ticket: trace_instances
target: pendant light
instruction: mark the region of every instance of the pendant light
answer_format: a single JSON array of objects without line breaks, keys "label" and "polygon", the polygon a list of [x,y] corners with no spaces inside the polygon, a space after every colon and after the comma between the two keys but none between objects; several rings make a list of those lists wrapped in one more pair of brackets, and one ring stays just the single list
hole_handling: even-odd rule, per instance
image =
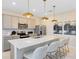
[{"label": "pendant light", "polygon": [[44,20],[48,20],[48,17],[45,16],[46,10],[46,0],[42,0],[44,1],[44,16],[41,18]]},{"label": "pendant light", "polygon": [[29,5],[29,0],[28,1],[28,12],[23,14],[23,16],[26,16],[28,18],[32,17],[34,15],[30,12],[29,8],[30,10]]},{"label": "pendant light", "polygon": [[53,18],[52,22],[56,22],[57,21],[55,17],[55,7],[57,6],[53,5]]}]

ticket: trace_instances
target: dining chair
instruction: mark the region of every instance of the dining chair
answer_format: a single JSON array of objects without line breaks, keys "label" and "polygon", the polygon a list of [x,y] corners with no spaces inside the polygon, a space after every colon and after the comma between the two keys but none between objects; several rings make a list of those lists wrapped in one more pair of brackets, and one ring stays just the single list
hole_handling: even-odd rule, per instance
[{"label": "dining chair", "polygon": [[36,48],[34,52],[30,53],[26,54],[28,53],[24,54],[24,59],[42,59],[46,58],[48,45],[47,45],[40,47]]}]

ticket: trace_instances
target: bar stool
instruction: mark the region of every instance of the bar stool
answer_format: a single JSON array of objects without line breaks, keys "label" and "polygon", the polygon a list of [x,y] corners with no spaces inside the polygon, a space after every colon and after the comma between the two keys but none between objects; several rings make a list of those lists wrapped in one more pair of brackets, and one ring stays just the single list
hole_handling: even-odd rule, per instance
[{"label": "bar stool", "polygon": [[68,42],[69,44],[69,39],[67,38],[68,39],[63,39],[59,41],[59,43],[58,47],[59,45],[58,50],[60,57],[61,59],[61,57],[66,55],[67,53],[66,48],[67,48],[69,52]]},{"label": "bar stool", "polygon": [[58,47],[59,41],[55,41],[57,42],[53,42],[48,46],[47,53],[48,51],[47,56],[52,59],[54,57],[57,59],[58,55],[57,57]]},{"label": "bar stool", "polygon": [[69,39],[65,39],[64,42],[64,49],[67,55],[67,52],[69,52],[69,47],[68,46],[70,39],[68,38]]},{"label": "bar stool", "polygon": [[39,47],[36,49],[35,50],[33,53],[30,53],[26,54],[28,53],[24,54],[24,59],[44,59],[46,57],[48,45],[46,45],[42,47]]}]

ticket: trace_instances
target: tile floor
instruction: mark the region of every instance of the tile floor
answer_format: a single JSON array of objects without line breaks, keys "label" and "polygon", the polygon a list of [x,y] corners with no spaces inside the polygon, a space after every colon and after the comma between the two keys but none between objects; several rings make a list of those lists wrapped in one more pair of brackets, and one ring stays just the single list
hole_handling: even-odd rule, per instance
[{"label": "tile floor", "polygon": [[[76,51],[75,46],[76,48],[75,44],[76,40],[75,39],[71,39],[69,43],[69,48],[70,50],[68,54],[66,54],[68,55],[62,58],[63,59],[76,59],[76,56],[75,49]],[[3,52],[3,56],[2,54],[3,58],[4,59],[10,59],[10,51],[6,51],[8,52]]]}]

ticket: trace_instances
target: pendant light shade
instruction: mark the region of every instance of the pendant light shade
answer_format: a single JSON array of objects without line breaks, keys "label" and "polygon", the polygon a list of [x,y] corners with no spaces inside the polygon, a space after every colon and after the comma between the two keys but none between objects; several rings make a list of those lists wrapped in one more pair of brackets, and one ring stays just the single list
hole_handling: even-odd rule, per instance
[{"label": "pendant light shade", "polygon": [[32,17],[34,15],[32,13],[28,12],[26,13],[24,13],[23,16],[26,16],[28,18]]},{"label": "pendant light shade", "polygon": [[46,16],[42,17],[42,19],[47,20],[48,20],[48,17],[44,17]]},{"label": "pendant light shade", "polygon": [[57,20],[52,20],[52,22],[57,22]]},{"label": "pendant light shade", "polygon": [[45,16],[46,8],[46,0],[42,0],[44,1],[44,16],[41,18],[44,20],[48,20],[48,17]]},{"label": "pendant light shade", "polygon": [[26,16],[28,18],[32,17],[34,15],[30,12],[29,11],[29,0],[28,1],[28,12],[24,13],[23,16]]}]

